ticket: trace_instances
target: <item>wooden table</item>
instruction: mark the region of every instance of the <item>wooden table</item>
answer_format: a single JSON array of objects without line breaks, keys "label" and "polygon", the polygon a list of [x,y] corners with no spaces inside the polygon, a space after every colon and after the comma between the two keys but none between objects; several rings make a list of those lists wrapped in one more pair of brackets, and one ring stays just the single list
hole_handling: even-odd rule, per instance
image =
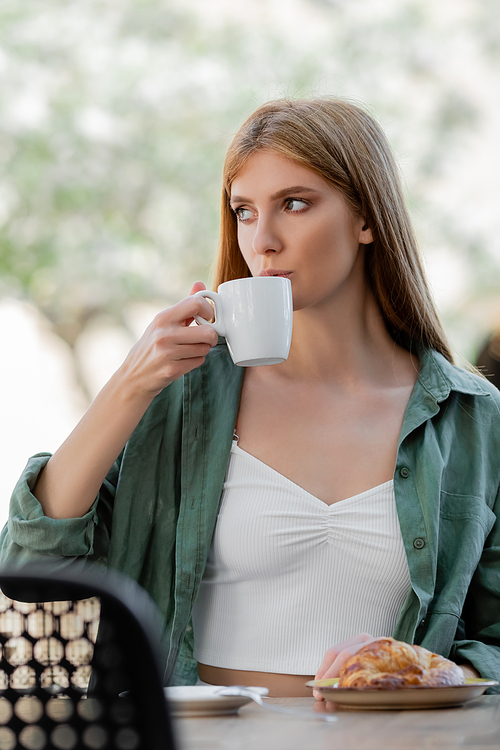
[{"label": "wooden table", "polygon": [[[272,713],[252,703],[240,709],[237,715],[222,717],[208,717],[175,719],[175,728],[180,750],[431,750],[500,750],[500,695],[479,697],[459,708],[418,711],[370,711],[338,710],[338,722],[330,724],[325,722]],[[275,703],[311,710],[316,702],[311,698],[268,699]]]}]

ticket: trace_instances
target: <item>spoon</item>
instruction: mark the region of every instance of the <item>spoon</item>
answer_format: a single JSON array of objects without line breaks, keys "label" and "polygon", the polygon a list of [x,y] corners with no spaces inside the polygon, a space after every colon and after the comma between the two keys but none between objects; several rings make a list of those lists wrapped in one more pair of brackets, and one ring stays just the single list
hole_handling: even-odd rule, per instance
[{"label": "spoon", "polygon": [[282,706],[264,702],[260,694],[245,686],[234,685],[234,686],[223,687],[216,691],[216,694],[223,696],[240,696],[247,697],[254,701],[261,707],[271,711],[306,718],[314,719],[331,723],[335,722],[339,719],[333,715],[322,713],[318,713],[311,711],[306,711],[299,709],[289,708]]}]

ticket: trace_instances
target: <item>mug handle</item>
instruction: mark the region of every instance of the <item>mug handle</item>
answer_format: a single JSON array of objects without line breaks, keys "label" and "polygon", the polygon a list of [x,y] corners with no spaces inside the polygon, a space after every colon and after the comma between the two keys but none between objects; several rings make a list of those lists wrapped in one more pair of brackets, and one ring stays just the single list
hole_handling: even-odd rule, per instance
[{"label": "mug handle", "polygon": [[215,320],[213,323],[196,314],[194,318],[199,325],[210,325],[221,336],[226,336],[223,322],[222,305],[219,293],[208,290],[200,290],[192,296],[199,296],[207,298],[214,302]]}]

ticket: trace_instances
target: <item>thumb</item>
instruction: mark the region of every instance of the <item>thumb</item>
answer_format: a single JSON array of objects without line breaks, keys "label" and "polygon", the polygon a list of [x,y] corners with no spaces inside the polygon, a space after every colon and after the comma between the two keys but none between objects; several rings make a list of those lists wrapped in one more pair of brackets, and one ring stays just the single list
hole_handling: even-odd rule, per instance
[{"label": "thumb", "polygon": [[190,295],[192,295],[199,291],[207,289],[204,283],[200,281],[196,281],[193,285],[190,292]]},{"label": "thumb", "polygon": [[[204,283],[200,281],[196,281],[193,285],[190,292],[190,296],[194,295],[195,293],[199,291],[206,290],[206,287]],[[213,315],[209,318],[207,318],[210,322],[214,323],[214,315]],[[208,302],[212,307],[214,310],[214,305],[212,301],[213,300],[207,300]]]}]

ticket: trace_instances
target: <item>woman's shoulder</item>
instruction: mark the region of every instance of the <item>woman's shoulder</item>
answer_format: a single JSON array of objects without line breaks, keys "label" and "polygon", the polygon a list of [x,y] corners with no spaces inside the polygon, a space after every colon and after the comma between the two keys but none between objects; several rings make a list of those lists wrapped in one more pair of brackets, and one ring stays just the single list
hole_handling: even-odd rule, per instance
[{"label": "woman's shoulder", "polygon": [[440,400],[446,397],[452,392],[477,397],[479,403],[486,405],[490,404],[496,409],[500,409],[500,391],[485,377],[471,366],[460,366],[450,362],[441,354],[433,350],[422,350],[420,354],[421,368],[419,380],[425,388],[430,391]]}]

